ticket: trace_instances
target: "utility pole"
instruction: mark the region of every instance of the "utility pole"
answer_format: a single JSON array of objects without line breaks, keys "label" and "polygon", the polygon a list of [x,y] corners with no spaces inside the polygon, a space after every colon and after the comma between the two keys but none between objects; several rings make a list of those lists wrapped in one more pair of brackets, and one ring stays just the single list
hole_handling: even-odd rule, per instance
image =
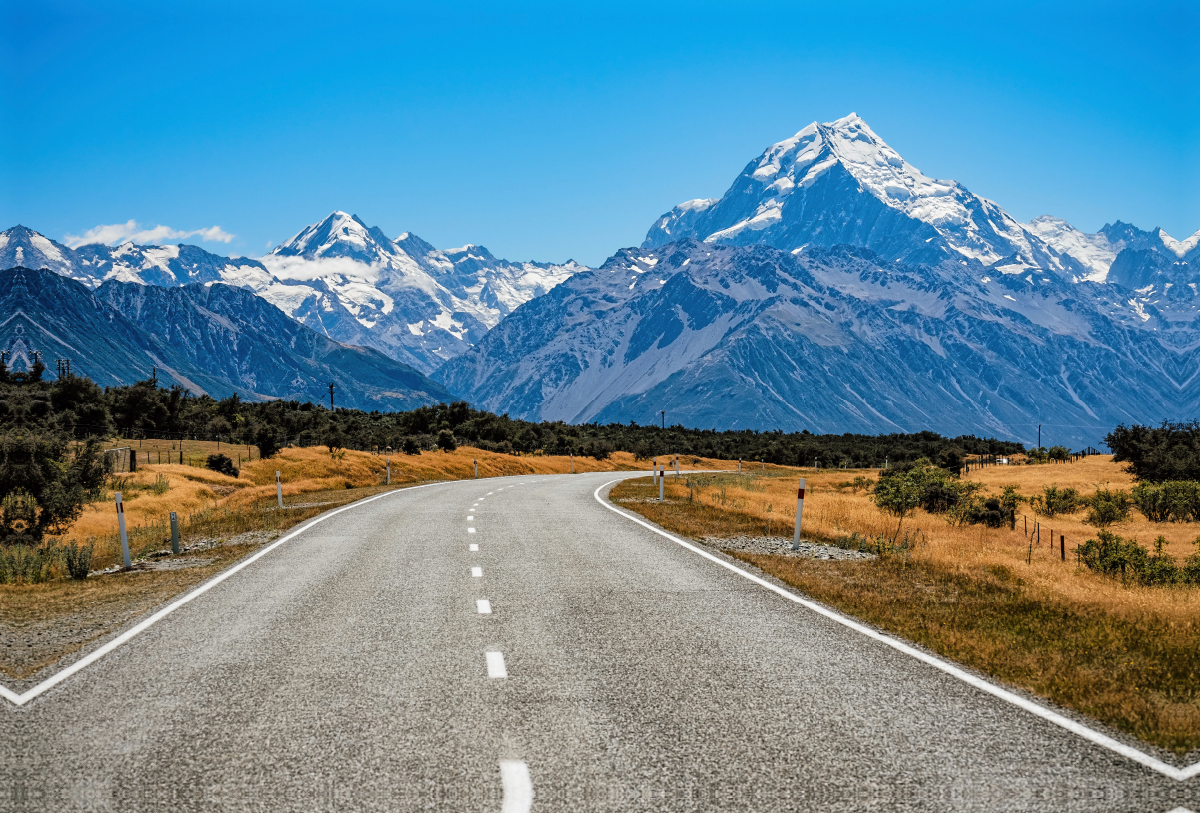
[{"label": "utility pole", "polygon": [[662,427],[665,431],[665,410],[660,410],[660,411],[662,418]]},{"label": "utility pole", "polygon": [[334,409],[334,403],[335,383],[331,382],[328,386],[330,402],[330,408],[332,412]]},{"label": "utility pole", "polygon": [[1039,423],[1038,428],[1038,448],[1040,449],[1042,445],[1041,440],[1041,426]]}]

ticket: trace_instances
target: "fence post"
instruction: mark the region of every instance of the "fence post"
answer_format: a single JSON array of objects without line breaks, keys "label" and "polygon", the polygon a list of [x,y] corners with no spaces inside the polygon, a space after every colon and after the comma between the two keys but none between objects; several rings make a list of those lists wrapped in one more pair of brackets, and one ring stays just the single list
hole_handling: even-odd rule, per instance
[{"label": "fence post", "polygon": [[1061,560],[1065,563],[1065,535],[1060,535],[1060,552]]},{"label": "fence post", "polygon": [[115,492],[115,498],[116,508],[118,516],[119,533],[122,546],[123,562],[126,569],[131,568],[131,560],[127,535],[126,525],[121,492]]},{"label": "fence post", "polygon": [[792,550],[798,552],[801,539],[801,530],[803,506],[805,494],[806,478],[800,478],[798,488],[796,517]]},{"label": "fence post", "polygon": [[172,551],[175,555],[180,553],[180,545],[177,514],[173,510],[170,514],[170,524]]},{"label": "fence post", "polygon": [[136,473],[137,469],[137,451],[132,449],[131,448],[130,453],[130,464],[129,471],[132,473]]},{"label": "fence post", "polygon": [[277,470],[276,473],[277,495],[278,507],[283,508],[282,490],[281,483],[281,472]]}]

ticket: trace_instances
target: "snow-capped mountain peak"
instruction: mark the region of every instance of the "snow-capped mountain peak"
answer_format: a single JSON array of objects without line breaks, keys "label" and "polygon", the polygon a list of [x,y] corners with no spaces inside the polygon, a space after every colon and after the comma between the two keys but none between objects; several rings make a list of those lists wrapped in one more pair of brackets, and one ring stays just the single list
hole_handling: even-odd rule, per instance
[{"label": "snow-capped mountain peak", "polygon": [[1177,257],[1182,258],[1195,248],[1200,242],[1200,229],[1189,237],[1182,241],[1174,239],[1161,228],[1156,228],[1155,233],[1158,238],[1167,249]]},{"label": "snow-capped mountain peak", "polygon": [[1070,256],[1053,250],[994,203],[973,194],[956,181],[931,178],[912,165],[881,139],[857,113],[828,123],[812,123],[789,138],[772,145],[747,166],[720,200],[689,200],[657,220],[642,246],[653,248],[683,237],[739,245],[762,243],[786,250],[843,243],[869,247],[887,258],[935,263],[955,254],[995,266],[1000,273],[1022,273],[1033,268],[1065,277],[1079,277],[1087,272]]},{"label": "snow-capped mountain peak", "polygon": [[270,255],[282,257],[301,257],[308,260],[339,258],[348,258],[369,264],[383,262],[394,257],[396,253],[392,241],[377,229],[372,229],[355,215],[340,211],[335,211],[319,222],[306,227],[291,238],[272,249]]}]

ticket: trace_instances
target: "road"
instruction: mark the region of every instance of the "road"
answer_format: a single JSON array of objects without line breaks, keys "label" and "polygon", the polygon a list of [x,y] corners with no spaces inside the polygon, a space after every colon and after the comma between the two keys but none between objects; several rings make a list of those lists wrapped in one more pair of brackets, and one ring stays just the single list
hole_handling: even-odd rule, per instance
[{"label": "road", "polygon": [[622,474],[600,473],[465,481],[397,492],[332,516],[271,551],[102,658],[21,707],[0,700],[0,810],[257,811],[691,811],[737,810],[1138,811],[1200,810],[1200,778],[1180,781],[1144,767],[785,598],[617,514],[592,496],[598,487]]}]

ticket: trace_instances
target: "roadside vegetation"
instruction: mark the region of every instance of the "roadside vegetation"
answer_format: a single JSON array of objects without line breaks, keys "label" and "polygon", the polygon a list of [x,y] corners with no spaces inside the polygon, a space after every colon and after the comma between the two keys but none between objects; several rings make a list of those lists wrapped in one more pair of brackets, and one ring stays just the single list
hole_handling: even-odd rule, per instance
[{"label": "roadside vegetation", "polygon": [[1200,583],[1191,576],[1200,563],[1200,522],[1149,519],[1131,500],[1123,513],[1110,507],[1137,488],[1132,475],[1110,457],[1095,455],[1057,466],[987,466],[960,478],[923,460],[881,477],[880,472],[775,470],[667,478],[663,504],[648,477],[614,487],[610,498],[670,530],[720,548],[720,539],[748,535],[792,537],[797,476],[807,477],[803,537],[808,540],[875,552],[880,558],[864,561],[830,561],[729,551],[736,557],[830,605],[976,669],[1181,755],[1200,749]]}]

